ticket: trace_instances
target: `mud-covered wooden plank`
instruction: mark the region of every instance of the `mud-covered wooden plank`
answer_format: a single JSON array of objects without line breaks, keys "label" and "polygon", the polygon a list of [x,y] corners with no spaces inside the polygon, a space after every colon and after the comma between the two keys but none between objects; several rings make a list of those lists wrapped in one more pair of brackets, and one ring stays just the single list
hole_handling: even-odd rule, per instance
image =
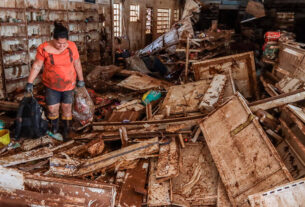
[{"label": "mud-covered wooden plank", "polygon": [[3,111],[17,111],[19,107],[19,103],[13,102],[4,101],[0,101],[0,110]]},{"label": "mud-covered wooden plank", "polygon": [[305,114],[303,110],[303,109],[293,105],[288,104],[287,106],[289,109],[290,110],[305,124]]},{"label": "mud-covered wooden plank", "polygon": [[283,185],[277,186],[267,191],[262,192],[252,195],[249,196],[249,201],[251,205],[251,207],[294,207],[298,206],[299,207],[304,207],[305,205],[305,178],[298,180]]},{"label": "mud-covered wooden plank", "polygon": [[85,199],[83,198],[76,197],[55,195],[49,194],[42,194],[38,192],[35,192],[26,190],[10,189],[11,190],[5,189],[0,187],[0,196],[1,198],[5,198],[9,200],[23,200],[24,203],[30,206],[40,206],[45,207],[49,206],[56,207],[81,207],[85,205]]},{"label": "mud-covered wooden plank", "polygon": [[228,197],[224,186],[220,178],[219,177],[217,192],[217,207],[232,207],[232,206]]},{"label": "mud-covered wooden plank", "polygon": [[207,80],[202,80],[200,81],[194,82],[182,85],[173,86],[169,88],[168,92],[163,102],[160,110],[161,110],[163,114],[166,114],[166,108],[170,106],[170,114],[173,114],[187,112],[191,112],[198,111],[199,109],[199,105],[200,101],[204,95],[211,81]]},{"label": "mud-covered wooden plank", "polygon": [[[0,179],[0,188],[4,189],[1,193],[8,195],[12,199],[25,199],[25,203],[46,206],[61,206],[66,207],[74,206],[108,207],[114,207],[114,198],[116,194],[116,188],[114,185],[104,184],[88,181],[50,177],[41,176],[22,172],[18,170],[6,168],[0,166],[0,172],[3,178],[4,179]],[[71,201],[73,205],[68,205]],[[36,202],[31,203],[32,199]],[[11,196],[10,192],[14,192]],[[44,199],[46,203],[43,204]],[[74,204],[73,202],[79,202]]]},{"label": "mud-covered wooden plank", "polygon": [[119,197],[118,205],[122,207],[141,207],[143,200],[143,191],[147,191],[145,189],[147,174],[148,173],[149,161],[147,160],[141,160],[138,164],[136,168],[128,170],[127,170],[124,178],[123,185],[122,185]]},{"label": "mud-covered wooden plank", "polygon": [[258,111],[259,109],[266,110],[277,107],[285,105],[291,103],[297,102],[305,99],[305,92],[304,88],[303,88],[292,92],[279,95],[253,102],[249,104],[250,108],[252,112]]},{"label": "mud-covered wooden plank", "polygon": [[[259,124],[257,119],[255,118],[245,126],[252,114],[241,95],[238,94],[233,97],[225,104],[216,111],[210,115],[199,124],[201,128],[219,173],[224,184],[229,198],[233,206],[247,206],[246,199],[248,195],[270,188],[276,185],[286,183],[293,179],[272,144]],[[235,136],[232,131],[243,126]]]},{"label": "mud-covered wooden plank", "polygon": [[169,179],[175,177],[179,174],[179,164],[178,147],[175,138],[172,138],[169,144],[161,145],[160,148],[159,156],[157,164],[156,178],[159,179]]},{"label": "mud-covered wooden plank", "polygon": [[180,199],[187,203],[191,206],[203,206],[216,205],[217,193],[218,174],[217,170],[207,146],[206,144],[199,143],[195,144],[186,144],[185,148],[181,150],[180,154],[181,164],[180,171],[178,176],[172,179],[173,189],[173,195],[178,195]]},{"label": "mud-covered wooden plank", "polygon": [[118,84],[118,86],[119,86],[133,90],[137,91],[137,90],[141,91],[145,91],[156,88],[160,88],[161,87],[166,89],[173,84],[170,83],[165,81],[158,80],[147,75],[141,74],[133,74]]},{"label": "mud-covered wooden plank", "polygon": [[219,101],[221,97],[221,95],[224,89],[226,82],[227,79],[225,75],[223,75],[219,74],[214,76],[212,81],[209,87],[205,93],[201,102],[199,106],[200,110],[203,111],[211,111],[215,108],[214,107]]},{"label": "mud-covered wooden plank", "polygon": [[80,166],[78,170],[74,173],[74,176],[78,176],[86,174],[104,168],[106,168],[120,162],[122,162],[126,160],[129,161],[134,160],[145,157],[148,157],[158,152],[159,150],[159,146],[158,137],[157,137],[132,145],[128,146],[118,150],[113,151],[109,153],[85,160]]},{"label": "mud-covered wooden plank", "polygon": [[12,155],[5,157],[1,157],[0,160],[0,165],[5,166],[3,167],[11,166],[28,162],[36,160],[44,159],[45,158],[52,157],[53,155],[53,153],[50,148],[45,147],[43,148],[42,148],[35,150],[24,152],[13,155]]},{"label": "mud-covered wooden plank", "polygon": [[51,137],[47,135],[42,137],[41,137],[37,139],[28,139],[23,142],[22,147],[21,145],[22,150],[27,151],[31,150],[39,146],[41,146],[49,144],[55,144],[55,139],[54,139]]},{"label": "mud-covered wooden plank", "polygon": [[170,182],[169,180],[162,182],[158,182],[156,178],[156,167],[157,163],[156,159],[151,159],[150,164],[149,177],[148,186],[148,190],[147,205],[150,206],[164,206],[171,205],[171,187]]}]

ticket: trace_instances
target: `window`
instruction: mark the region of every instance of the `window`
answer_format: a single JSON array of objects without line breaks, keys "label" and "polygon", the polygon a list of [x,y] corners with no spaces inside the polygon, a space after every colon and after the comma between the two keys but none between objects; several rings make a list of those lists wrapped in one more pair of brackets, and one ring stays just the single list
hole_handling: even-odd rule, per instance
[{"label": "window", "polygon": [[171,10],[169,9],[158,9],[157,12],[157,33],[163,33],[167,32],[170,28],[170,16]]},{"label": "window", "polygon": [[176,9],[174,11],[174,21],[177,22],[179,21],[179,11],[180,10]]},{"label": "window", "polygon": [[152,8],[147,8],[146,11],[146,32],[144,33],[149,34],[153,33],[152,32],[152,12],[153,14],[152,10],[153,12]]},{"label": "window", "polygon": [[139,5],[130,5],[130,22],[137,22],[139,20],[140,16],[140,9]]},{"label": "window", "polygon": [[122,23],[121,18],[122,20],[121,15],[121,4],[113,4],[113,24],[114,36],[117,37],[118,37],[122,35]]}]

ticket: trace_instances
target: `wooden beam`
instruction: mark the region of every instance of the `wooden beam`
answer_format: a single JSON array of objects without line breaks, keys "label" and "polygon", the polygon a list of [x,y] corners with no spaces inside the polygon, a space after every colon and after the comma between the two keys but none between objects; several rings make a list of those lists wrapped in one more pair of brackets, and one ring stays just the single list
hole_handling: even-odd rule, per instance
[{"label": "wooden beam", "polygon": [[199,108],[202,111],[206,111],[208,112],[213,110],[215,106],[218,102],[224,89],[226,82],[227,79],[225,75],[224,75],[219,74],[214,76],[212,82],[211,82],[209,87],[205,93],[203,98],[200,103]]},{"label": "wooden beam", "polygon": [[146,141],[138,143],[138,144],[131,145],[118,150],[113,151],[109,153],[102,155],[89,159],[86,160],[80,165],[78,171],[72,176],[80,176],[101,169],[109,167],[115,164],[116,163],[126,160],[134,160],[145,157],[149,157],[149,156],[153,155],[159,151],[159,144],[158,137],[156,137]]},{"label": "wooden beam", "polygon": [[185,148],[185,144],[183,139],[182,134],[178,134],[179,141],[182,148]]},{"label": "wooden beam", "polygon": [[0,165],[4,166],[5,167],[11,166],[28,162],[42,159],[50,157],[54,156],[53,155],[53,153],[51,149],[47,147],[40,148],[40,149],[24,152],[23,152],[5,157],[1,157],[0,160]]},{"label": "wooden beam", "polygon": [[305,99],[305,91],[304,89],[300,89],[295,91],[294,92],[282,94],[280,95],[268,98],[254,102],[250,103],[249,106],[252,112],[254,112],[260,109],[265,110],[285,105],[291,103],[297,102]]},{"label": "wooden beam", "polygon": [[0,101],[0,110],[3,111],[17,111],[19,107],[19,103],[6,101]]}]

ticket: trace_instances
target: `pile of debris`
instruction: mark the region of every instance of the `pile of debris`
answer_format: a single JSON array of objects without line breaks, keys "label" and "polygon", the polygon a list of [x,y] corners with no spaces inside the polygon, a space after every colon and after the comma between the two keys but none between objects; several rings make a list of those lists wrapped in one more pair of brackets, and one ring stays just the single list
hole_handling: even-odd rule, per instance
[{"label": "pile of debris", "polygon": [[[279,57],[271,72],[265,71],[260,75],[258,84],[253,52],[235,54],[213,58],[203,55],[221,47],[227,33],[217,33],[212,29],[205,37],[192,39],[182,31],[177,43],[173,44],[166,42],[168,33],[161,37],[162,46],[154,43],[141,51],[129,61],[140,63],[138,69],[128,70],[113,66],[99,66],[87,76],[88,91],[95,105],[95,112],[93,122],[84,124],[75,122],[74,129],[76,133],[70,141],[60,142],[48,136],[19,142],[20,147],[14,148],[10,145],[0,150],[0,203],[24,206],[30,205],[49,206],[87,206],[96,207],[123,206],[128,207],[137,206],[213,206],[217,207],[242,206],[280,206],[279,202],[284,203],[286,207],[299,206],[305,204],[305,112],[304,108],[305,92],[304,88],[305,52],[303,45],[293,42],[280,44]],[[178,81],[170,81],[150,76],[141,55],[150,53],[180,56],[180,45],[186,44],[186,50],[199,50],[200,57],[190,62],[187,55]],[[198,4],[192,1],[187,1],[186,11],[197,11]],[[6,110],[11,110],[19,106],[5,104]],[[175,45],[174,53],[170,53],[169,49]],[[180,34],[175,26],[175,34]],[[191,17],[186,14],[184,20]]]}]

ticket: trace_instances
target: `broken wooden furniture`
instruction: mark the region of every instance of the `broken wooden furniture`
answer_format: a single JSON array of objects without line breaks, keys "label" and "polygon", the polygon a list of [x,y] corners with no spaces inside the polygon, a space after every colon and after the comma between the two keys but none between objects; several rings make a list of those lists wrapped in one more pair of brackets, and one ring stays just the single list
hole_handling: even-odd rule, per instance
[{"label": "broken wooden furniture", "polygon": [[210,151],[226,190],[232,206],[247,206],[246,200],[248,195],[265,190],[280,184],[286,183],[293,180],[289,172],[256,118],[254,118],[243,97],[239,94],[234,96],[225,104],[212,113],[199,124],[201,128]]},{"label": "broken wooden furniture", "polygon": [[6,168],[0,166],[0,172],[1,176],[0,185],[0,197],[9,200],[23,200],[24,203],[31,206],[43,206],[66,207],[81,207],[85,206],[98,207],[114,207],[115,202],[116,188],[114,185],[97,183],[98,182],[85,181],[73,179],[67,179],[41,176],[28,174],[17,170]]},{"label": "broken wooden furniture", "polygon": [[228,80],[230,80],[229,73],[230,75],[230,70],[237,90],[246,98],[258,98],[257,93],[256,72],[253,52],[248,52],[244,53],[228,56],[197,62],[192,65],[195,75],[195,80],[205,80],[210,79],[216,74],[226,74]]},{"label": "broken wooden furniture", "polygon": [[305,176],[305,126],[303,122],[292,112],[288,106],[282,108],[280,120],[283,138],[281,143],[276,147],[283,160],[285,164],[291,173],[294,178],[297,179],[301,178]]},{"label": "broken wooden furniture", "polygon": [[305,67],[305,58],[304,60],[305,54],[305,50],[300,47],[297,42],[293,42],[289,43],[285,43],[281,44],[279,55],[279,62],[278,66],[274,67],[273,72],[275,75],[281,79],[285,76],[289,76],[298,78],[302,81],[305,82],[305,75],[304,71]]},{"label": "broken wooden furniture", "polygon": [[190,112],[198,112],[199,110],[199,104],[206,91],[209,86],[210,82],[206,80],[200,80],[200,81],[188,83],[183,85],[178,85],[170,87],[166,96],[161,106],[160,110],[163,114],[167,114],[166,110],[168,110],[171,112],[168,114],[178,114]]}]

